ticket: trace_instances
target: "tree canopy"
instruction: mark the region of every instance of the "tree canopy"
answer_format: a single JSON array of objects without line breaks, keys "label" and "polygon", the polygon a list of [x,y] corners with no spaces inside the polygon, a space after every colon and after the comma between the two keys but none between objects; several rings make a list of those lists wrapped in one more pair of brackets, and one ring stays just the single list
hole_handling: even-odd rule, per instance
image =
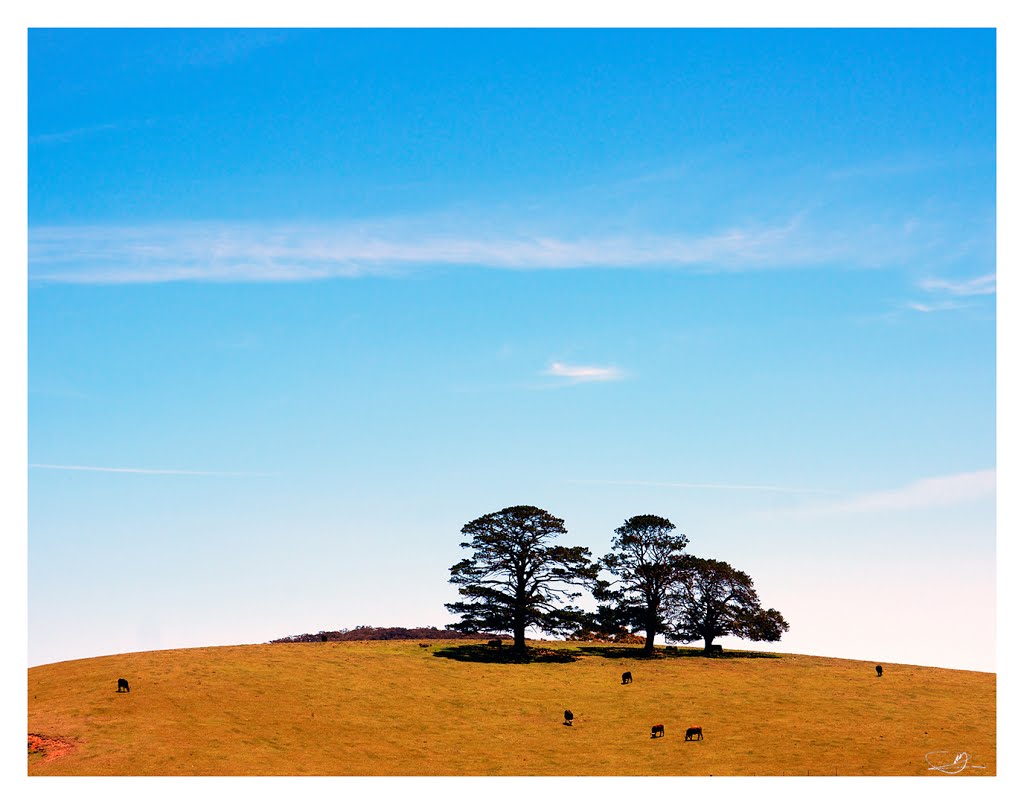
[{"label": "tree canopy", "polygon": [[583,547],[565,547],[550,543],[556,535],[566,533],[563,520],[542,509],[531,506],[513,506],[478,518],[465,525],[460,532],[472,538],[459,546],[474,553],[450,568],[450,582],[458,585],[463,600],[446,604],[446,609],[462,618],[447,627],[466,632],[493,631],[512,631],[515,651],[525,652],[525,629],[532,628],[551,634],[571,633],[585,621],[583,611],[569,604],[582,593],[573,588],[590,586],[596,580],[597,568],[591,561],[589,550]]},{"label": "tree canopy", "polygon": [[782,633],[789,630],[789,626],[778,610],[763,609],[750,576],[722,561],[689,556],[668,603],[669,617],[672,622],[667,634],[675,640],[687,643],[704,639],[706,653],[710,653],[712,642],[717,637],[732,635],[757,641],[775,642],[781,639]]},{"label": "tree canopy", "polygon": [[593,620],[597,627],[607,629],[619,625],[645,630],[644,654],[653,654],[655,636],[666,631],[666,605],[670,591],[679,580],[686,565],[687,556],[684,550],[688,542],[686,535],[673,533],[675,525],[667,519],[656,515],[647,514],[630,517],[616,530],[611,552],[601,559],[601,566],[617,578],[613,582],[597,581],[593,595],[597,601],[609,601],[611,605],[600,605]]}]

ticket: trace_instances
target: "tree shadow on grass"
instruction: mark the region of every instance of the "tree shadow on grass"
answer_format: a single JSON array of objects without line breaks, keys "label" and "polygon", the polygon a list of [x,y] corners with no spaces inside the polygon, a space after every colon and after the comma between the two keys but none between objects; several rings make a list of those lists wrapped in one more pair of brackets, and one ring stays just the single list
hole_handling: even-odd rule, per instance
[{"label": "tree shadow on grass", "polygon": [[556,649],[528,647],[525,653],[517,653],[507,647],[497,648],[476,644],[444,647],[434,651],[434,656],[458,661],[486,663],[518,664],[539,663],[571,663],[580,658],[577,651],[568,648]]},{"label": "tree shadow on grass", "polygon": [[443,647],[433,652],[434,656],[463,662],[513,664],[546,663],[571,663],[590,656],[619,660],[640,661],[704,658],[719,660],[758,659],[780,659],[778,654],[751,651],[731,650],[706,657],[702,648],[658,647],[652,656],[644,656],[642,646],[602,645],[598,644],[558,648],[546,648],[528,647],[525,654],[517,653],[509,647],[496,648],[481,644],[471,644]]},{"label": "tree shadow on grass", "polygon": [[646,661],[672,659],[712,658],[718,660],[772,658],[779,658],[778,654],[750,651],[732,650],[706,656],[702,648],[682,648],[676,647],[656,648],[654,653],[649,656],[643,655],[642,646],[590,645],[578,647],[578,651],[585,656],[599,656],[604,658],[637,660]]}]

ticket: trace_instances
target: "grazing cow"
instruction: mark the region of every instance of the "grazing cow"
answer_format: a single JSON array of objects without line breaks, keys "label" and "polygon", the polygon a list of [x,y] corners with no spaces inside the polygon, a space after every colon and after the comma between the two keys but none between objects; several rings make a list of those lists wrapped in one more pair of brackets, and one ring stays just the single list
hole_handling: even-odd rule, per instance
[{"label": "grazing cow", "polygon": [[487,645],[490,647],[498,648],[500,649],[502,645],[502,641],[499,637],[499,639],[493,639],[488,641]]},{"label": "grazing cow", "polygon": [[664,737],[664,724],[658,724],[651,727],[651,738]]},{"label": "grazing cow", "polygon": [[573,722],[574,715],[573,715],[572,711],[567,709],[564,713],[564,721],[565,719],[564,725],[568,726],[572,726]]},{"label": "grazing cow", "polygon": [[430,647],[430,643],[419,643],[419,647],[424,648],[426,648]]},{"label": "grazing cow", "polygon": [[630,671],[627,671],[622,674],[621,678],[622,680],[622,684],[632,683],[633,679]]},{"label": "grazing cow", "polygon": [[127,680],[123,678],[119,678],[117,683],[118,687],[118,693],[122,692],[122,691],[126,693],[130,692],[129,684]]},{"label": "grazing cow", "polygon": [[698,726],[692,726],[686,729],[685,740],[690,741],[694,739],[703,740],[703,736],[702,727]]},{"label": "grazing cow", "polygon": [[875,669],[876,669],[877,677],[881,677],[883,673],[883,669],[881,665],[877,665]]}]

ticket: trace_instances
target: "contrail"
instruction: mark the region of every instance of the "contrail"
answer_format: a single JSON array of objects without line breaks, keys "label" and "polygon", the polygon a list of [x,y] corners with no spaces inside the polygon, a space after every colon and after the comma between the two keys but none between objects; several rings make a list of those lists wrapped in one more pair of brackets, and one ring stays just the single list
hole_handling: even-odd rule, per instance
[{"label": "contrail", "polygon": [[120,467],[107,467],[72,465],[36,464],[29,464],[29,468],[75,471],[161,475],[217,476],[228,477],[271,476],[265,473],[191,470],[134,468]]}]

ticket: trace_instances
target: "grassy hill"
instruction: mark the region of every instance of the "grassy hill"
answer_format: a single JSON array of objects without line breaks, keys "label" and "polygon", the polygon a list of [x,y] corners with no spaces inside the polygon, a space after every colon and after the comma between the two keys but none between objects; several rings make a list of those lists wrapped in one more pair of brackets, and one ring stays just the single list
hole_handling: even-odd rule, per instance
[{"label": "grassy hill", "polygon": [[[28,670],[28,733],[60,741],[28,754],[29,775],[676,775],[943,775],[929,766],[952,762],[959,751],[971,755],[961,775],[996,775],[996,678],[994,674],[887,664],[882,678],[876,677],[873,663],[783,654],[726,653],[723,658],[704,658],[695,651],[664,652],[659,659],[640,660],[638,650],[548,642],[533,645],[574,651],[578,661],[516,664],[451,660],[459,642],[377,641],[249,645],[114,655],[35,667]],[[683,741],[688,725],[702,725],[704,742]],[[651,725],[665,724],[665,738],[650,739]],[[116,693],[118,677],[131,681],[130,694]],[[573,727],[563,726],[563,710],[576,714]],[[622,686],[620,674],[630,669],[635,683]]]}]

